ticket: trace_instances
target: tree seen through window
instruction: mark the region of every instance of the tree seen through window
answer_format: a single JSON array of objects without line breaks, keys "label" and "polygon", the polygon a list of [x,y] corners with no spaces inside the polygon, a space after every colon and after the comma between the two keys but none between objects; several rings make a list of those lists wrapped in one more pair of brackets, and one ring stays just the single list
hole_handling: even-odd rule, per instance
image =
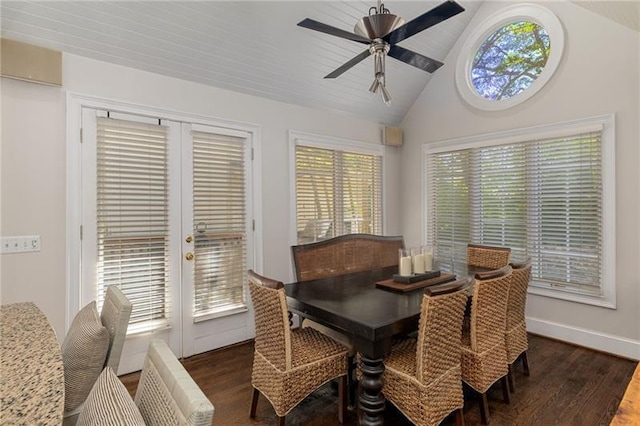
[{"label": "tree seen through window", "polygon": [[490,100],[497,101],[510,98],[529,88],[540,74],[547,63],[550,52],[550,38],[545,28],[533,22],[527,21],[520,21],[511,23],[502,27],[488,36],[477,50],[471,69],[471,80],[474,88],[479,95]]}]

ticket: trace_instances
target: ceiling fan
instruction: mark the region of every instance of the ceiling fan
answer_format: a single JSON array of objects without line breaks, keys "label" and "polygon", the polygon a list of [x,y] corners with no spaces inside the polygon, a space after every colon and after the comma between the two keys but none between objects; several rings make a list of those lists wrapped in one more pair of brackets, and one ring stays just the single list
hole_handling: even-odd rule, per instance
[{"label": "ceiling fan", "polygon": [[387,55],[418,68],[431,73],[441,67],[443,63],[399,46],[398,43],[461,12],[465,9],[453,0],[447,1],[406,23],[403,19],[393,14],[378,0],[377,7],[369,8],[369,15],[364,17],[355,25],[353,33],[307,18],[297,24],[299,26],[365,44],[369,45],[368,49],[364,51],[323,78],[336,78],[372,54],[374,58],[374,81],[368,90],[374,94],[381,90],[383,100],[387,104],[391,101],[391,97],[385,86],[385,59]]}]

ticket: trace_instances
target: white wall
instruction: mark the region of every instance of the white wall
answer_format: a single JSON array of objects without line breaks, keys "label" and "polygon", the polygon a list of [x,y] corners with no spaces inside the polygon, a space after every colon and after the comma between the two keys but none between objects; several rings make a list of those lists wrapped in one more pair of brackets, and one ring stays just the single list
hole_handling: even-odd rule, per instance
[{"label": "white wall", "polygon": [[[50,319],[59,336],[64,336],[66,294],[65,249],[66,227],[66,159],[65,112],[66,92],[74,93],[167,110],[260,125],[261,131],[262,157],[262,193],[264,273],[285,282],[293,279],[290,249],[290,213],[288,147],[288,130],[292,129],[373,143],[381,143],[379,124],[346,115],[311,109],[232,92],[72,55],[63,54],[64,87],[60,89],[29,83],[2,79],[2,235],[41,235],[42,251],[35,254],[1,255],[1,303],[32,300],[36,302]],[[394,202],[398,185],[397,152],[389,148],[389,158],[385,183]],[[399,233],[398,215],[393,208],[387,211],[387,233]]]},{"label": "white wall", "polygon": [[66,156],[64,102],[66,97],[60,88],[38,85],[2,78],[0,82],[2,91],[1,196],[1,236],[41,235],[41,252],[0,255],[1,269],[0,300],[4,303],[23,301],[33,301],[42,309],[52,323],[59,337],[64,336],[65,298],[65,201],[66,183],[65,178]]},{"label": "white wall", "polygon": [[639,181],[638,165],[639,155],[639,39],[638,33],[568,2],[547,2],[541,3],[553,11],[563,23],[566,38],[564,56],[556,73],[541,91],[527,101],[506,111],[490,112],[476,110],[463,101],[455,86],[454,71],[458,54],[467,34],[485,19],[510,4],[505,2],[485,2],[445,61],[445,65],[433,77],[404,120],[405,142],[402,152],[401,184],[403,191],[401,221],[408,244],[418,244],[423,225],[420,199],[407,196],[421,192],[421,149],[423,144],[437,141],[614,113],[616,118],[616,219],[617,223],[616,242],[617,309],[613,310],[533,295],[528,297],[527,316],[531,330],[596,348],[640,359],[640,292],[638,259],[639,225],[638,192],[635,188]]}]

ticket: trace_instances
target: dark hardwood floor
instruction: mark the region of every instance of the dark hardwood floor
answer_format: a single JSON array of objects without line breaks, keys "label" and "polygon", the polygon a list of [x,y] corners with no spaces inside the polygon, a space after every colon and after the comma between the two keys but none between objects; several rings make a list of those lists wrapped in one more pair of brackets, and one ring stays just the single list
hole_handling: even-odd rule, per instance
[{"label": "dark hardwood floor", "polygon": [[[531,375],[525,378],[520,363],[516,368],[516,386],[509,405],[503,402],[500,384],[495,385],[489,392],[490,425],[608,425],[615,413],[638,362],[628,360],[538,336],[530,335],[528,352]],[[250,382],[253,356],[253,342],[247,342],[237,345],[183,359],[182,363],[215,406],[214,425],[274,425],[276,420],[275,413],[267,400],[260,396],[256,420],[249,419],[252,390]],[[339,425],[337,418],[337,392],[329,383],[309,396],[287,416],[287,425]],[[480,425],[478,400],[472,395],[465,397],[464,417],[466,425]],[[411,425],[389,402],[385,414],[385,425]],[[120,377],[133,396],[139,377],[139,372]],[[345,425],[357,425],[357,417],[355,411],[349,411]],[[456,424],[452,417],[445,420],[443,424]]]}]

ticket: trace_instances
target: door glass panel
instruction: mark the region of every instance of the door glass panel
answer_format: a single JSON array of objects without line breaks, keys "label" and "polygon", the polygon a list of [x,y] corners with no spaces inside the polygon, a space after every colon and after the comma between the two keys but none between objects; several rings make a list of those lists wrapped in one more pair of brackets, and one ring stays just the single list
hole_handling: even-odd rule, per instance
[{"label": "door glass panel", "polygon": [[116,284],[133,304],[129,330],[148,329],[165,322],[169,315],[168,280],[168,252],[169,236],[167,146],[167,130],[165,126],[102,117],[97,119],[97,271],[98,296],[101,303],[108,286]]},{"label": "door glass panel", "polygon": [[246,297],[244,287],[244,278],[247,267],[246,250],[246,205],[245,138],[197,131],[193,131],[193,191],[194,227],[193,231],[195,255],[194,276],[194,318],[206,317],[246,306]]}]

